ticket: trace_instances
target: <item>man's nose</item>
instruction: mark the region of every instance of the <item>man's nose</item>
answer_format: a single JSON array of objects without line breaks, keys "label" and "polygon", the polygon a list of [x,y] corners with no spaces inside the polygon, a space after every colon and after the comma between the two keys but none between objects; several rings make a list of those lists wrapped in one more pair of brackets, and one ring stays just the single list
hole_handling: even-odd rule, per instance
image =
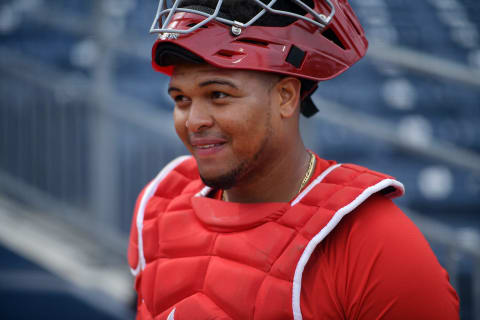
[{"label": "man's nose", "polygon": [[214,122],[209,110],[208,106],[200,102],[195,102],[190,106],[189,115],[185,125],[190,132],[199,132],[203,130],[212,126]]}]

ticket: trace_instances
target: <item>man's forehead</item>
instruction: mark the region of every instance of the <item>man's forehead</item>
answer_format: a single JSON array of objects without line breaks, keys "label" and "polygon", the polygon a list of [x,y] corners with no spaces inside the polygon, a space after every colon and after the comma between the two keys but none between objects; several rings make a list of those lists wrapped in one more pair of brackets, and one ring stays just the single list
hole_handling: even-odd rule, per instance
[{"label": "man's forehead", "polygon": [[176,65],[170,79],[170,83],[175,83],[185,81],[201,81],[210,78],[220,78],[229,79],[234,82],[249,80],[247,81],[265,82],[270,83],[273,78],[277,78],[279,76],[272,73],[258,71],[220,68],[214,66],[210,64],[205,64],[185,63]]},{"label": "man's forehead", "polygon": [[236,70],[221,68],[219,68],[207,63],[203,64],[187,63],[179,64],[174,66],[173,72],[171,77],[173,78],[187,76],[192,76],[202,74],[215,74],[228,76],[232,76],[236,74],[244,73],[244,70]]},{"label": "man's forehead", "polygon": [[214,84],[221,85],[226,85],[236,89],[242,88],[242,83],[247,83],[243,70],[232,70],[230,69],[218,68],[208,64],[183,64],[175,67],[175,69],[170,78],[170,80],[168,92],[177,91],[182,91],[209,86]]}]

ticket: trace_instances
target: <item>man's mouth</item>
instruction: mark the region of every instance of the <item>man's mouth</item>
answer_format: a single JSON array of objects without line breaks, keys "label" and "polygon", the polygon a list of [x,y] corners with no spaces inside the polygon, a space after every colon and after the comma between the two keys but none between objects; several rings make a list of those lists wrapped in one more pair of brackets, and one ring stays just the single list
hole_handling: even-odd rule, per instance
[{"label": "man's mouth", "polygon": [[201,149],[207,149],[217,147],[222,145],[225,143],[217,143],[215,144],[199,145],[194,146],[194,148]]},{"label": "man's mouth", "polygon": [[191,147],[192,145],[193,153],[197,156],[210,156],[215,154],[223,149],[223,146],[228,142],[224,139],[216,138],[202,138],[192,137],[190,140]]}]

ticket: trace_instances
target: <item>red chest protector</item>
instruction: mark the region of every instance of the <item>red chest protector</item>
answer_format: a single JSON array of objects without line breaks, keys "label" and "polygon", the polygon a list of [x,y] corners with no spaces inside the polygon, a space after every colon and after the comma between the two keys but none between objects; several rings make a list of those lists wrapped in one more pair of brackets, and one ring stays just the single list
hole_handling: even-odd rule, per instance
[{"label": "red chest protector", "polygon": [[135,212],[128,254],[129,262],[136,279],[136,288],[139,295],[138,319],[200,320],[207,319],[302,319],[300,296],[303,270],[315,248],[341,220],[343,216],[351,212],[374,193],[383,192],[393,197],[403,194],[403,185],[390,177],[355,165],[339,165],[333,163],[290,203],[239,204],[225,202],[204,197],[211,189],[202,185],[194,159],[190,157],[181,157],[168,164],[140,195]]}]

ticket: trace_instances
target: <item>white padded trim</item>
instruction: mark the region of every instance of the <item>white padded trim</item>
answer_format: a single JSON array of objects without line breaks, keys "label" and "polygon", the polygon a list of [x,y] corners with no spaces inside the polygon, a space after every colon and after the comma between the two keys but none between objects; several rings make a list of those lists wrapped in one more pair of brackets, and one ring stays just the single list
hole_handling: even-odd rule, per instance
[{"label": "white padded trim", "polygon": [[205,186],[202,190],[195,195],[195,197],[205,197],[209,194],[212,189],[211,187]]},{"label": "white padded trim", "polygon": [[134,269],[130,268],[130,271],[133,276],[137,276],[139,274],[141,265],[142,264],[138,263],[136,268]]},{"label": "white padded trim", "polygon": [[159,173],[154,179],[147,187],[144,193],[142,198],[138,209],[136,222],[138,237],[138,247],[139,261],[137,266],[135,269],[131,269],[132,275],[137,276],[140,271],[144,269],[146,264],[144,254],[143,247],[143,243],[142,232],[143,228],[144,212],[147,204],[150,199],[155,193],[160,182],[174,169],[181,163],[192,157],[190,156],[182,156],[175,159],[166,165]]},{"label": "white padded trim", "polygon": [[336,164],[329,167],[324,171],[311,183],[290,203],[292,207],[302,200],[305,196],[333,170],[341,166],[341,164]]},{"label": "white padded trim", "polygon": [[392,179],[385,179],[366,189],[352,202],[338,210],[327,224],[318,234],[313,237],[307,245],[296,267],[293,282],[292,305],[294,320],[303,320],[300,305],[300,297],[303,271],[315,248],[338,224],[344,216],[351,212],[372,195],[390,186],[396,187],[403,191],[404,191],[404,187],[402,183]]},{"label": "white padded trim", "polygon": [[176,309],[177,308],[173,308],[171,312],[169,314],[167,318],[167,320],[174,320],[174,316]]}]

